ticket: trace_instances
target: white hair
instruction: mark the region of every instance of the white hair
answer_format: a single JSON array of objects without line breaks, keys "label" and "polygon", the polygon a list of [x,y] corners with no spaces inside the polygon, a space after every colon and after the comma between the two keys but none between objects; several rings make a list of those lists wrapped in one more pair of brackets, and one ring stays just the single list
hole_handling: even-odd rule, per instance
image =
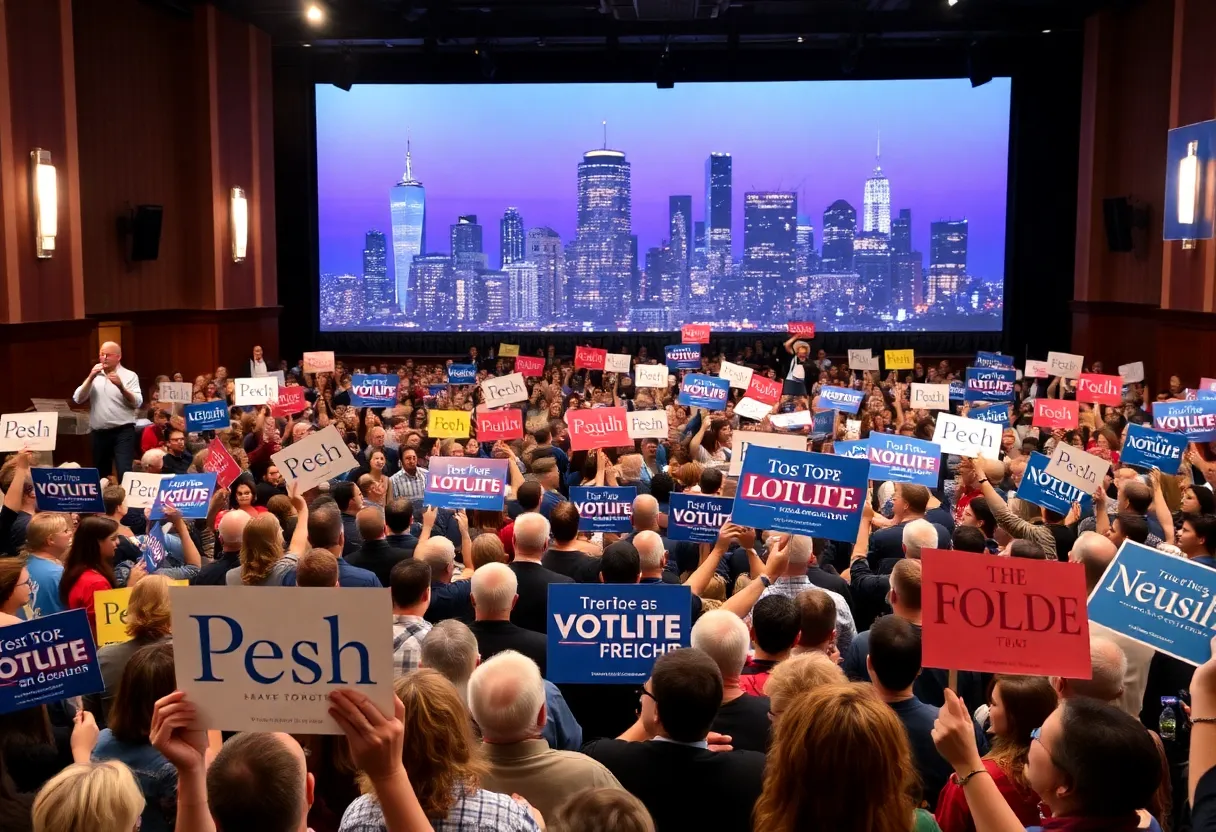
[{"label": "white hair", "polygon": [[920,559],[922,548],[937,548],[939,540],[937,529],[932,523],[924,519],[916,519],[904,526],[902,533],[902,540],[907,558]]},{"label": "white hair", "polygon": [[652,495],[648,494],[640,494],[633,501],[633,513],[657,512],[659,508],[658,500]]},{"label": "white hair", "polygon": [[516,575],[506,564],[492,562],[483,565],[474,572],[471,581],[471,590],[476,610],[486,614],[495,614],[507,612],[511,609],[518,590],[518,580]]},{"label": "white hair", "polygon": [[1123,694],[1128,662],[1126,655],[1120,646],[1112,640],[1099,636],[1090,636],[1090,651],[1092,678],[1087,680],[1068,680],[1069,687],[1075,695],[1087,697],[1110,703],[1117,699]]},{"label": "white hair", "polygon": [[243,511],[229,511],[222,519],[219,524],[219,532],[222,545],[231,551],[241,547],[245,527],[251,518],[249,514]]},{"label": "white hair", "polygon": [[528,555],[537,555],[541,553],[547,548],[550,535],[550,524],[547,518],[537,512],[527,512],[517,517],[514,524],[514,543],[516,552]]},{"label": "white hair", "polygon": [[702,650],[708,654],[718,666],[724,679],[738,678],[746,662],[750,639],[747,627],[739,616],[726,610],[713,610],[703,614],[692,628],[691,635],[691,646]]},{"label": "white hair", "polygon": [[653,571],[662,568],[665,551],[662,539],[656,532],[648,530],[636,533],[632,541],[639,554],[642,571]]},{"label": "white hair", "polygon": [[141,458],[141,467],[145,470],[152,468],[161,466],[163,463],[163,458],[165,453],[162,449],[154,448],[145,452]]},{"label": "white hair", "polygon": [[468,706],[486,741],[498,743],[512,743],[532,738],[538,734],[540,726],[540,715],[545,704],[545,689],[539,669],[531,659],[513,650],[507,650],[495,655],[475,669],[468,681]]},{"label": "white hair", "polygon": [[455,562],[455,551],[453,543],[445,537],[439,536],[433,536],[416,546],[414,558],[426,561],[431,568],[433,575],[439,575]]},{"label": "white hair", "polygon": [[457,619],[446,619],[435,625],[422,641],[420,665],[438,671],[457,688],[462,701],[467,701],[466,687],[469,679],[479,660],[478,646],[474,635],[467,625]]},{"label": "white hair", "polygon": [[794,566],[802,566],[808,564],[813,554],[813,538],[806,535],[791,535],[786,550],[789,556],[789,565]]}]

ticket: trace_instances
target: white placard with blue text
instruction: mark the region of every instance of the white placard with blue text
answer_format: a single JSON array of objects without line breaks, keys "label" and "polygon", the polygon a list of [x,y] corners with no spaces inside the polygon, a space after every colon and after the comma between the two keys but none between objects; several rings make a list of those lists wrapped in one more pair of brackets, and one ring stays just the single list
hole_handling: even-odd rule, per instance
[{"label": "white placard with blue text", "polygon": [[18,451],[24,449],[35,451],[55,450],[59,416],[57,411],[35,411],[0,415],[0,451]]},{"label": "white placard with blue text", "polygon": [[36,503],[39,511],[70,513],[106,513],[102,497],[99,471],[94,468],[32,468],[30,472],[35,489]]},{"label": "white placard with blue text", "polygon": [[998,425],[941,412],[937,416],[933,441],[939,445],[944,453],[971,458],[984,457],[995,459],[999,457],[1002,428]]},{"label": "white placard with blue text", "polygon": [[637,488],[632,486],[625,487],[619,486],[572,486],[570,490],[570,499],[578,510],[580,518],[578,526],[580,532],[627,533],[631,531],[632,517],[632,505],[637,495]]},{"label": "white placard with blue text", "polygon": [[916,484],[936,489],[940,476],[941,448],[934,443],[909,437],[871,431],[867,448],[870,465],[869,478],[874,481],[887,481]]},{"label": "white placard with blue text", "polygon": [[126,504],[128,508],[150,508],[153,504],[161,482],[171,475],[161,474],[152,474],[132,471],[124,474],[122,479],[121,484],[126,493]]},{"label": "white placard with blue text", "polygon": [[716,543],[722,526],[730,520],[733,504],[733,498],[710,496],[693,493],[671,493],[669,506],[667,536],[668,540],[689,541],[700,543]]},{"label": "white placard with blue text", "polygon": [[1033,451],[1030,456],[1017,492],[1017,498],[1065,516],[1074,502],[1079,503],[1082,512],[1087,513],[1092,506],[1092,492],[1085,492],[1078,488],[1054,477],[1046,472],[1050,460],[1046,455]]},{"label": "white placard with blue text", "polygon": [[669,380],[669,369],[664,365],[657,365],[637,364],[634,369],[634,382],[636,387],[643,388],[664,388],[668,386]]},{"label": "white placard with blue text", "polygon": [[1129,423],[1125,440],[1120,451],[1120,460],[1123,465],[1157,469],[1166,474],[1177,474],[1189,441],[1184,435],[1159,431],[1140,424]]},{"label": "white placard with blue text", "polygon": [[856,537],[868,485],[869,461],[833,455],[751,446],[741,470],[731,520],[739,525],[760,529],[783,531],[841,541],[853,541]]},{"label": "white placard with blue text", "polygon": [[80,608],[9,625],[0,629],[0,714],[31,708],[41,704],[99,692],[105,687],[97,660],[95,647],[86,611]]},{"label": "white placard with blue text", "polygon": [[332,424],[298,442],[294,442],[273,455],[271,459],[289,485],[298,479],[301,494],[320,483],[337,477],[358,466],[358,462]]},{"label": "white placard with blue text", "polygon": [[234,405],[239,406],[260,406],[274,404],[278,398],[278,384],[275,378],[268,376],[256,378],[238,378],[234,380]]}]

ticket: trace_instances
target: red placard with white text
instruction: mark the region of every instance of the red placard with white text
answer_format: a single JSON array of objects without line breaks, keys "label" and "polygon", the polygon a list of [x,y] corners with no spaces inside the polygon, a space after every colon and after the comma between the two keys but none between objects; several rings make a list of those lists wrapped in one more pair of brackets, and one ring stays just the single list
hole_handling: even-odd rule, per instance
[{"label": "red placard with white text", "polygon": [[566,416],[572,451],[587,450],[598,448],[633,446],[633,442],[628,433],[627,409],[621,407],[569,410]]},{"label": "red placard with white text", "polygon": [[1087,373],[1082,373],[1079,378],[1076,390],[1076,401],[1109,405],[1120,405],[1122,401],[1122,377],[1115,375],[1106,375]]},{"label": "red placard with white text", "polygon": [[1034,405],[1034,413],[1032,425],[1039,428],[1072,430],[1078,428],[1079,418],[1079,405],[1077,401],[1057,399],[1036,399]]},{"label": "red placard with white text", "polygon": [[1216,391],[1216,379],[1208,378],[1202,378],[1199,389],[1207,391]]},{"label": "red placard with white text", "polygon": [[291,416],[305,410],[308,406],[305,395],[305,388],[301,386],[284,387],[280,385],[277,402],[271,406],[271,415],[277,418]]},{"label": "red placard with white text", "polygon": [[681,331],[682,339],[682,343],[689,344],[695,343],[700,344],[709,344],[710,325],[706,324],[684,324]]},{"label": "red placard with white text", "polygon": [[219,438],[215,438],[209,443],[208,448],[209,454],[203,465],[203,470],[207,472],[214,472],[217,476],[217,487],[226,489],[241,475],[241,469]]},{"label": "red placard with white text", "polygon": [[519,356],[514,359],[515,371],[526,377],[539,377],[544,375],[545,359],[539,357]]},{"label": "red placard with white text", "polygon": [[576,348],[574,365],[576,369],[604,370],[607,352],[606,349],[602,349],[578,346]]},{"label": "red placard with white text", "polygon": [[503,410],[479,412],[476,419],[476,430],[478,442],[487,442],[519,439],[523,437],[523,415],[517,408],[507,408]]},{"label": "red placard with white text", "polygon": [[780,400],[783,388],[782,381],[768,378],[758,373],[754,373],[744,396],[757,400],[768,405],[776,405]]},{"label": "red placard with white text", "polygon": [[788,322],[788,330],[790,334],[806,338],[815,338],[816,326],[814,322]]},{"label": "red placard with white text", "polygon": [[984,672],[1086,679],[1092,678],[1084,566],[1080,563],[1008,558],[951,550],[922,549],[922,664],[926,667]]}]

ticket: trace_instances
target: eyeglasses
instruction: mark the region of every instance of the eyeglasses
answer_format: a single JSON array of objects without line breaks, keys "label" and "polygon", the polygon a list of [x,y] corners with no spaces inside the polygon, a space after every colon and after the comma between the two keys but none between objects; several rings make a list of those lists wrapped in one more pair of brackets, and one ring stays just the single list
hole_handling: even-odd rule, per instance
[{"label": "eyeglasses", "polygon": [[657,702],[657,701],[652,693],[643,687],[639,687],[637,690],[637,694],[639,701],[639,705],[642,697],[648,697]]},{"label": "eyeglasses", "polygon": [[1055,766],[1063,771],[1069,770],[1059,762],[1052,752],[1041,739],[1042,730],[1041,726],[1033,729],[1030,734],[1032,742],[1038,742],[1043,749],[1048,754],[1049,758]]}]

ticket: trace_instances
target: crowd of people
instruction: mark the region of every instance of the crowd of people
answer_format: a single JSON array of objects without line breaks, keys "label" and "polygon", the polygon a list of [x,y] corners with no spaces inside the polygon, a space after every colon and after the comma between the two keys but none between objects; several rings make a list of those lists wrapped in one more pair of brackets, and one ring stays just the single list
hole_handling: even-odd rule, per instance
[{"label": "crowd of people", "polygon": [[[781,401],[759,420],[735,412],[742,390],[732,388],[724,410],[713,412],[678,404],[679,370],[665,388],[636,386],[631,375],[580,369],[550,346],[543,376],[528,378],[519,440],[429,437],[429,411],[484,409],[478,385],[448,385],[448,360],[336,364],[333,373],[309,373],[280,361],[285,387],[304,387],[304,409],[286,416],[233,403],[234,378],[271,372],[259,346],[237,373],[223,367],[193,380],[194,402],[224,401],[232,417],[227,430],[188,432],[181,405],[158,402],[159,382],[184,380],[180,373],[138,377],[110,342],[72,398],[90,411],[94,464],[105,478],[104,513],[77,516],[38,510],[30,473],[35,453],[14,451],[0,469],[0,627],[71,609],[86,609],[96,638],[95,593],[129,586],[126,639],[97,651],[105,689],[91,696],[0,714],[0,830],[347,832],[534,830],[633,832],[692,829],[863,832],[1055,830],[1216,830],[1216,659],[1197,668],[1091,622],[1091,675],[1083,679],[956,672],[922,666],[922,549],[1081,563],[1091,591],[1126,539],[1216,569],[1216,444],[1189,447],[1177,475],[1123,466],[1119,454],[1129,424],[1151,424],[1151,402],[1185,398],[1180,378],[1154,397],[1145,384],[1128,384],[1121,406],[1081,405],[1077,429],[1048,431],[1032,426],[1035,398],[1076,398],[1070,379],[1019,379],[999,458],[944,456],[937,486],[872,481],[855,540],[829,540],[723,523],[714,544],[668,538],[672,493],[733,496],[735,431],[805,435],[806,449],[831,454],[838,443],[882,432],[930,440],[937,412],[911,408],[909,384],[961,379],[967,359],[888,372],[856,371],[793,337],[775,349],[760,341],[727,355],[704,348],[699,372],[717,374],[726,360],[783,383]],[[361,693],[340,689],[329,696],[342,736],[207,732],[196,726],[194,704],[176,685],[169,585],[387,588],[392,604],[394,714],[384,714]],[[661,655],[644,685],[550,683],[546,677],[550,584],[683,584],[692,597],[690,646]],[[167,508],[163,562],[151,573],[144,555],[154,528],[146,509],[129,508],[121,477],[127,471],[170,474],[203,471],[216,438],[241,470],[229,487],[216,489],[203,520]],[[1031,452],[1049,453],[1059,442],[1085,449],[1112,463],[1089,508],[1056,513],[1017,497]],[[466,456],[508,460],[504,510],[456,511],[425,505],[430,460]],[[605,406],[666,411],[670,435],[621,447],[571,451],[568,411]],[[358,466],[305,493],[287,483],[272,455],[331,425],[340,431]],[[569,488],[584,485],[635,486],[629,533],[591,533],[582,528]],[[821,409],[820,390],[829,384],[863,392],[857,415],[838,413],[827,431],[771,417]],[[354,406],[352,374],[397,374],[396,406]],[[478,381],[513,372],[513,360],[471,351],[454,363],[475,364]],[[1180,699],[1177,730],[1163,731],[1162,696]],[[634,364],[662,363],[639,349]]]}]

